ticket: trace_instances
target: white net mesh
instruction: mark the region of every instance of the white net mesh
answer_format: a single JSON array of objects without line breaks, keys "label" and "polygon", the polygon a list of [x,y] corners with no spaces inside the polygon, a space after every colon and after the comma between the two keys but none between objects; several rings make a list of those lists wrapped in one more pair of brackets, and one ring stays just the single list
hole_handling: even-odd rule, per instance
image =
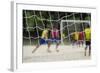
[{"label": "white net mesh", "polygon": [[[62,20],[61,23],[61,34],[63,34],[65,32],[66,32],[65,35],[66,34],[64,38],[63,39],[63,35],[62,35],[61,36],[61,41],[64,45],[64,40],[67,41],[65,43],[68,42],[66,43],[71,43],[72,41],[72,37],[70,36],[72,36],[74,32],[79,32],[77,33],[81,32],[84,32],[84,25],[85,24],[89,25],[90,23],[90,21],[78,20]],[[85,37],[83,39],[82,41],[85,41]],[[86,35],[83,33],[84,36]],[[79,41],[81,40],[76,40]]]},{"label": "white net mesh", "polygon": [[[23,10],[23,40],[24,44],[28,45],[39,44],[40,44],[39,38],[40,40],[42,32],[45,28],[48,28],[50,32],[51,31],[50,28],[53,29],[53,26],[56,25],[58,26],[58,29],[60,34],[60,38],[62,43],[66,43],[63,41],[67,40],[69,40],[65,42],[71,42],[71,36],[73,32],[85,31],[84,30],[84,29],[88,22],[88,24],[90,24],[91,16],[91,14],[89,13],[83,13],[67,12],[57,12],[51,11],[53,12],[49,11],[39,11],[27,10]],[[63,33],[66,36],[64,37],[63,38]],[[48,37],[50,38],[50,34]]]}]

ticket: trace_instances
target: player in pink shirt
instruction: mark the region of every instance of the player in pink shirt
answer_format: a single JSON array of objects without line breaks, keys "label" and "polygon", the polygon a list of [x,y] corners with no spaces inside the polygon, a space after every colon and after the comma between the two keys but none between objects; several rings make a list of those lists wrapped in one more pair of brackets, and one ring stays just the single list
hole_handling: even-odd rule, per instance
[{"label": "player in pink shirt", "polygon": [[58,29],[54,27],[51,31],[51,35],[53,39],[55,39],[59,38],[59,30]]},{"label": "player in pink shirt", "polygon": [[[54,26],[51,31],[51,38],[52,42],[55,42],[56,44],[56,51],[59,52],[58,47],[60,44],[60,38],[59,40],[60,36],[59,31],[56,26]],[[50,50],[49,49],[49,51],[50,51]]]},{"label": "player in pink shirt", "polygon": [[79,33],[79,38],[78,43],[79,41],[79,47],[81,43],[83,47],[84,39],[84,32],[82,31],[80,32]]}]

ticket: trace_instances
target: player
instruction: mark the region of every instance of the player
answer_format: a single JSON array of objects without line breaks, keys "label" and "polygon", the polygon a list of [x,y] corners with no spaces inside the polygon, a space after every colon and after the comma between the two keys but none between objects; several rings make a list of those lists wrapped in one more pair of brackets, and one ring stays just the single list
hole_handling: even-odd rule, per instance
[{"label": "player", "polygon": [[73,32],[72,35],[72,44],[74,47],[74,44],[78,45],[79,33],[80,32]]},{"label": "player", "polygon": [[89,57],[91,54],[91,30],[89,25],[88,25],[84,32],[85,32],[85,42],[86,46],[85,49],[85,53],[84,53],[86,57],[86,51],[89,46]]},{"label": "player", "polygon": [[33,54],[37,49],[37,48],[41,47],[39,46],[43,44],[48,44],[48,49],[50,46],[50,41],[48,39],[48,30],[49,29],[45,28],[42,33],[42,35],[40,39],[38,40],[40,41],[38,45],[36,47],[32,52]]},{"label": "player", "polygon": [[65,36],[65,33],[62,33],[62,37],[64,40]]},{"label": "player", "polygon": [[81,43],[83,47],[84,39],[84,33],[85,32],[81,31],[79,33],[79,38],[78,43],[80,48]]},{"label": "player", "polygon": [[71,34],[72,46],[74,46],[75,42],[75,34],[74,33],[76,32],[71,33]]},{"label": "player", "polygon": [[60,44],[60,38],[59,40],[60,36],[59,31],[55,25],[51,31],[51,34],[52,42],[55,42],[56,44],[56,51],[59,52],[58,47]]}]

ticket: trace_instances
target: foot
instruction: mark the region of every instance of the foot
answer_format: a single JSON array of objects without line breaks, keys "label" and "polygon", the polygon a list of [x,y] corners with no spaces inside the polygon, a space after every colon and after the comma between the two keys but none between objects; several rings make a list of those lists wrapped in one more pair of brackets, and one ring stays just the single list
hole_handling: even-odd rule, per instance
[{"label": "foot", "polygon": [[33,53],[37,50],[35,49],[31,52]]},{"label": "foot", "polygon": [[34,53],[34,50],[31,52]]},{"label": "foot", "polygon": [[91,56],[90,52],[89,55],[90,56]]},{"label": "foot", "polygon": [[59,50],[56,50],[56,52],[59,52]]},{"label": "foot", "polygon": [[86,53],[83,55],[86,56]]},{"label": "foot", "polygon": [[46,50],[50,53],[52,52],[50,50]]},{"label": "foot", "polygon": [[36,48],[31,52],[33,53],[38,49]]}]

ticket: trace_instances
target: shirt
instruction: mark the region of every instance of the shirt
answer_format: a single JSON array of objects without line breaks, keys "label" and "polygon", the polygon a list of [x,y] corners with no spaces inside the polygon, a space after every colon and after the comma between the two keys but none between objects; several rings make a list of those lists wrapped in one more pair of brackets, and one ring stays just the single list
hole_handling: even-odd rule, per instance
[{"label": "shirt", "polygon": [[44,30],[43,30],[42,34],[42,38],[48,39],[48,30],[46,29]]},{"label": "shirt", "polygon": [[90,28],[86,28],[84,32],[85,32],[85,40],[88,40],[86,41],[91,40],[91,29]]}]

